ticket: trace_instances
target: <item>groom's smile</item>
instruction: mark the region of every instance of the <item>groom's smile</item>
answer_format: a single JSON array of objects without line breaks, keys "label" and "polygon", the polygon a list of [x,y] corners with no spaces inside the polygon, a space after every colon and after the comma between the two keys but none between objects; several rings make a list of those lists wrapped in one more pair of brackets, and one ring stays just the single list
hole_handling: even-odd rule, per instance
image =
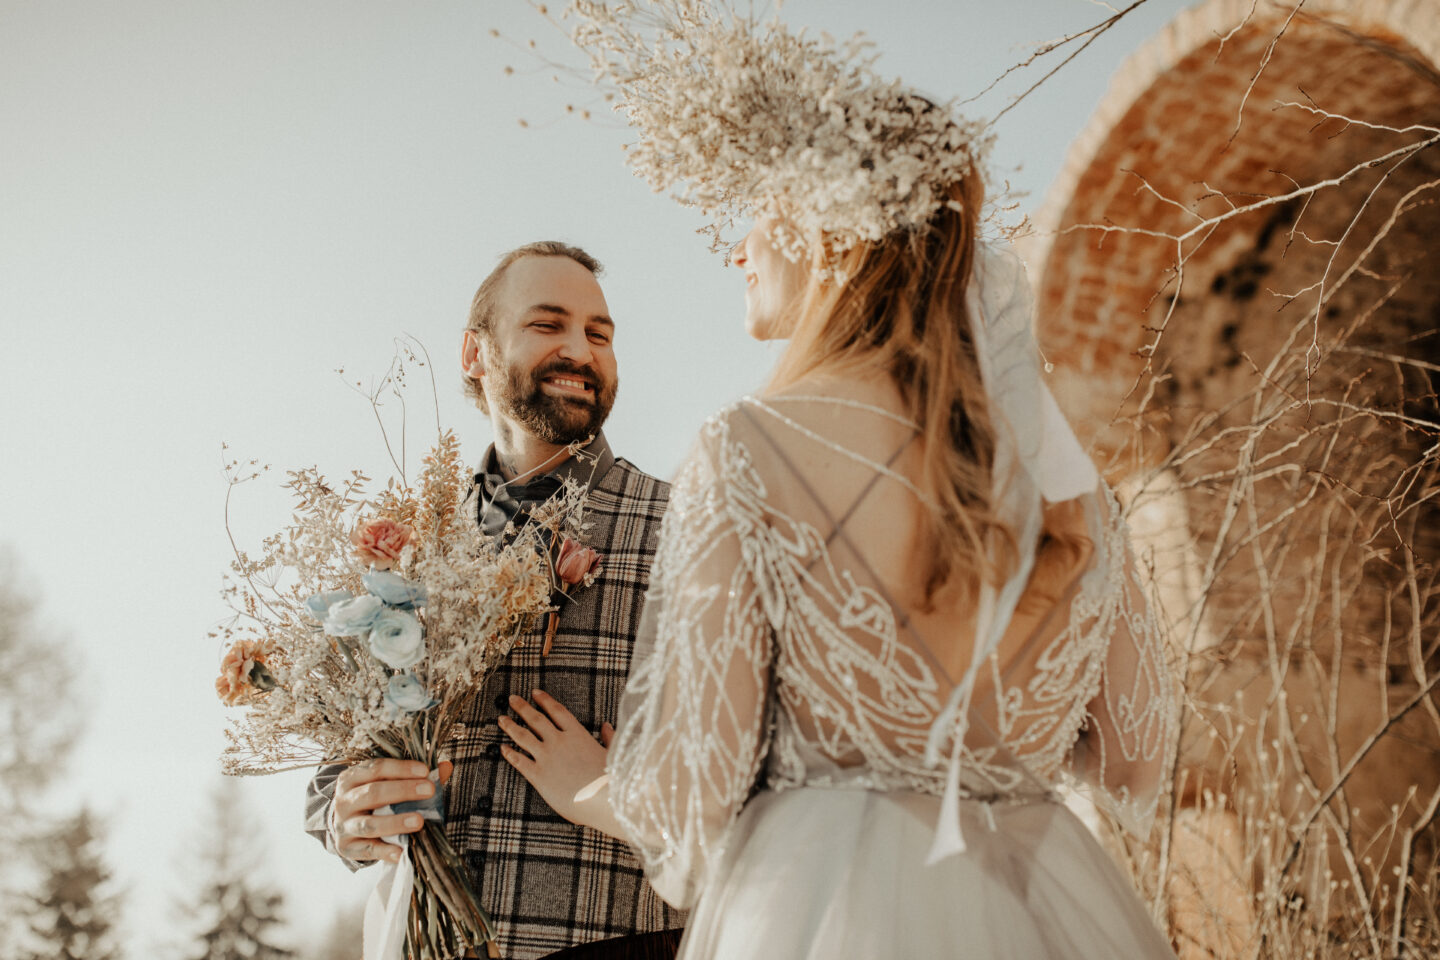
[{"label": "groom's smile", "polygon": [[593,363],[584,364],[558,358],[543,362],[531,371],[527,402],[532,405],[541,405],[554,402],[582,404],[590,408],[610,395],[611,400],[605,403],[606,409],[613,400],[613,380],[607,381]]},{"label": "groom's smile", "polygon": [[541,381],[544,385],[551,388],[550,393],[559,396],[581,398],[589,401],[593,396],[593,389],[587,381],[569,376],[552,376]]}]

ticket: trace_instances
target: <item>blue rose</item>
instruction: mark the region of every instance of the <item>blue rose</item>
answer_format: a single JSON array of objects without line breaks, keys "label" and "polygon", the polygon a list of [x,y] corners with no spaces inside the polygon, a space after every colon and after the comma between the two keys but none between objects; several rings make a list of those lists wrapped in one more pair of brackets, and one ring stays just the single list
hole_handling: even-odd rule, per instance
[{"label": "blue rose", "polygon": [[373,570],[362,576],[362,581],[369,592],[391,606],[406,609],[424,605],[429,597],[424,585],[388,571]]},{"label": "blue rose", "polygon": [[383,602],[377,597],[367,595],[334,603],[328,609],[323,629],[328,635],[345,637],[363,635],[369,631],[384,607]]},{"label": "blue rose", "polygon": [[[378,660],[395,669],[411,667],[425,656],[423,630],[415,615],[407,611],[387,608],[374,617],[368,639],[369,650]],[[366,597],[376,604],[380,607],[380,599],[373,597]]]},{"label": "blue rose", "polygon": [[395,711],[401,713],[411,713],[426,709],[439,703],[431,697],[421,682],[411,673],[407,671],[393,675],[389,680],[384,696],[385,702]]},{"label": "blue rose", "polygon": [[347,590],[337,590],[318,593],[304,601],[304,608],[317,619],[324,621],[331,606],[341,601],[352,599],[354,594]]}]

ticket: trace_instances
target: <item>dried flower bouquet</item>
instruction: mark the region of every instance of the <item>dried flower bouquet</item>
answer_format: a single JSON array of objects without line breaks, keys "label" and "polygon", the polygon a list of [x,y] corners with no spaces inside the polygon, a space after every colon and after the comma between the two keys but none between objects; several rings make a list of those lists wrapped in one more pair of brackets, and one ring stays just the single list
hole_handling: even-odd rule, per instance
[{"label": "dried flower bouquet", "polygon": [[[446,432],[426,459],[415,490],[393,480],[375,499],[365,497],[366,476],[356,471],[344,485],[331,486],[313,469],[290,472],[287,487],[299,501],[291,523],[251,557],[238,549],[223,592],[237,616],[215,634],[226,648],[216,691],[227,704],[246,707],[230,728],[222,765],[232,775],[266,774],[323,763],[351,763],[377,756],[418,760],[435,769],[455,720],[534,618],[553,610],[551,599],[569,580],[557,578],[554,546],[579,539],[584,490],[571,482],[500,543],[486,538],[460,509],[472,482],[452,433]],[[494,934],[480,897],[443,832],[444,815],[438,802],[416,806],[428,821],[407,849],[415,871],[404,937],[409,958],[450,957],[489,944]],[[231,464],[231,489],[241,481]]]}]

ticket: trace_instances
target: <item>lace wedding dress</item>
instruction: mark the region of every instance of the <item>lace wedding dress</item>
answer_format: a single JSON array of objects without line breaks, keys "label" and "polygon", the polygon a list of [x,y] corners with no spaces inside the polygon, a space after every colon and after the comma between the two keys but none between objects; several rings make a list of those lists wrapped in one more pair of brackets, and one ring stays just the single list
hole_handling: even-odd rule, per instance
[{"label": "lace wedding dress", "polygon": [[[609,758],[611,802],[661,897],[692,910],[680,957],[1097,958],[1174,956],[1135,893],[1079,820],[1056,797],[1056,788],[1072,773],[1090,782],[1101,800],[1141,831],[1155,808],[1176,700],[1160,643],[1135,577],[1116,506],[1038,378],[1023,268],[1012,258],[984,249],[968,305],[996,430],[996,504],[1019,536],[1020,564],[1010,581],[967,602],[923,603],[925,495],[915,484],[921,451],[916,428],[860,384],[827,387],[825,395],[745,400],[711,418],[673,486],[619,731]],[[1068,545],[1039,536],[1044,526],[1078,533]]]}]

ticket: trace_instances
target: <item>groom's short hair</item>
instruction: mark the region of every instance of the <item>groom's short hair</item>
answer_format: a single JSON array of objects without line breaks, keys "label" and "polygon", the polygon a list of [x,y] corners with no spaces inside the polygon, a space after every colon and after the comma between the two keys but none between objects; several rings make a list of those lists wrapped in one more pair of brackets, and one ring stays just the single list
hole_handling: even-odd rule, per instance
[{"label": "groom's short hair", "polygon": [[[558,241],[537,241],[517,247],[502,255],[491,273],[483,280],[473,298],[465,328],[487,339],[491,337],[493,317],[502,281],[510,266],[526,257],[564,257],[574,260],[598,278],[604,269],[598,260],[580,247]],[[464,387],[466,394],[488,415],[488,403],[478,380],[465,376]]]}]

